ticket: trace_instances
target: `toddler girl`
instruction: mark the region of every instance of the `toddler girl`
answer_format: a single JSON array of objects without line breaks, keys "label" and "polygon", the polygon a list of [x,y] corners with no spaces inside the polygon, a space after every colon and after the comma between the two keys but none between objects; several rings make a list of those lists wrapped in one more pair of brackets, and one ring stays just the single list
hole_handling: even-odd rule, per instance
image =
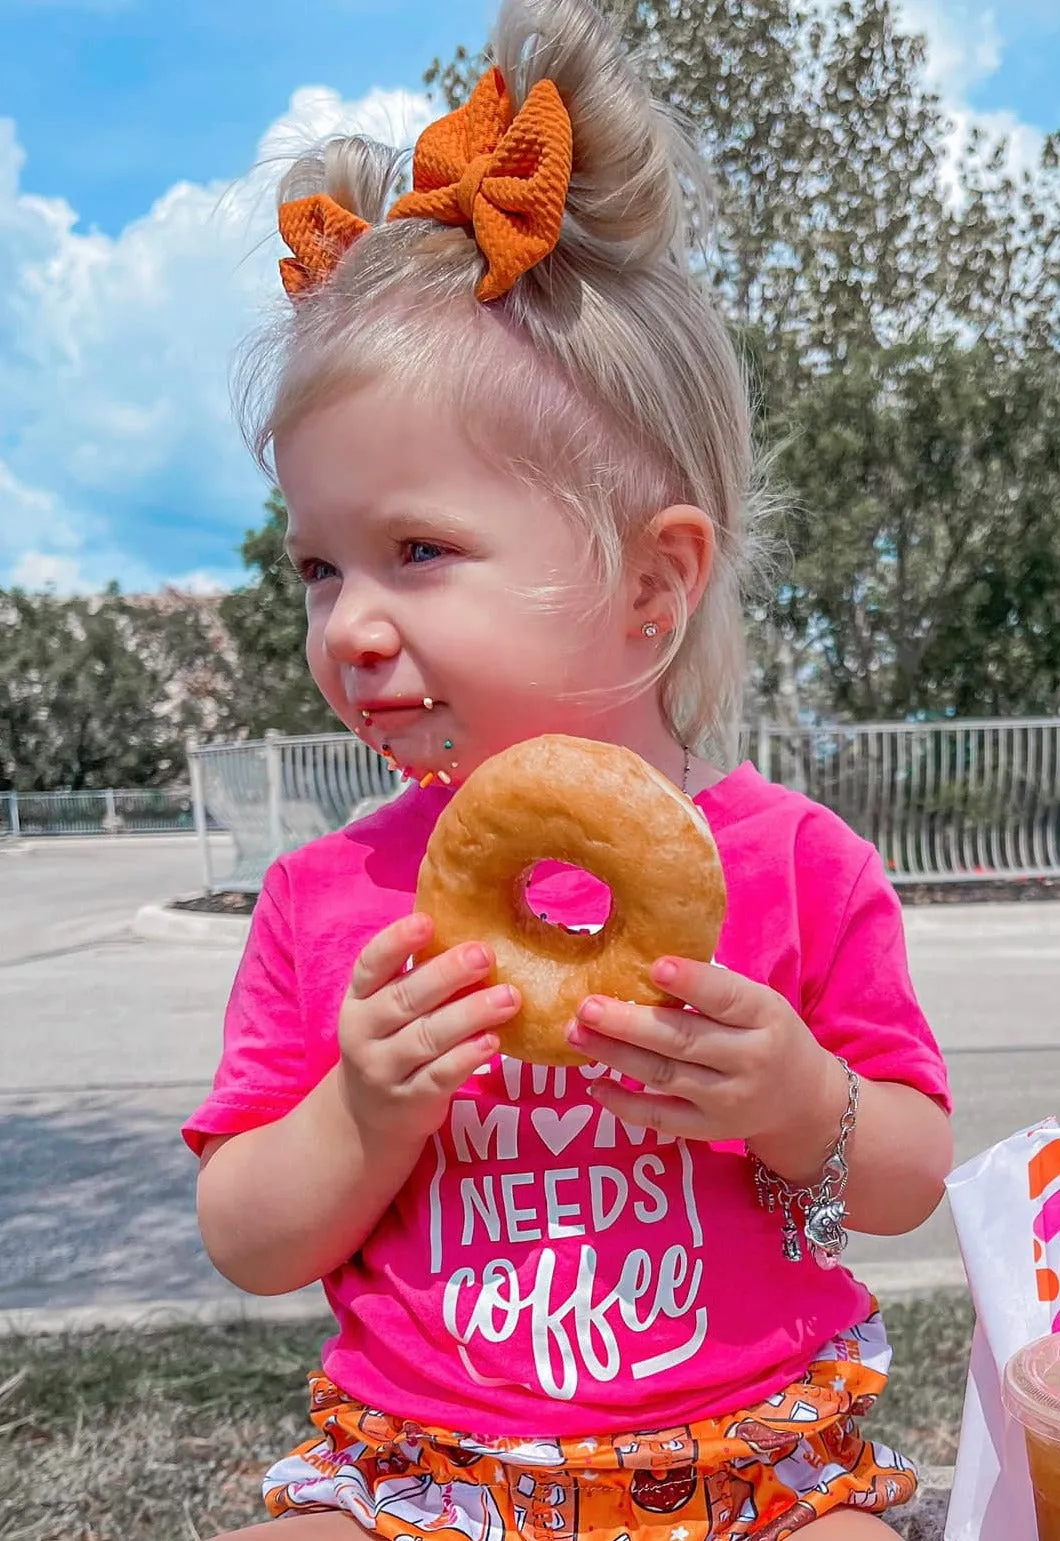
[{"label": "toddler girl", "polygon": [[[272,455],[289,511],[288,553],[306,585],[311,675],[340,719],[411,777],[400,799],[276,862],[267,875],[226,1016],[224,1053],[212,1093],[184,1130],[201,1163],[198,1208],[205,1246],[221,1273],[252,1294],[280,1294],[322,1279],[337,1325],[310,1380],[312,1435],[264,1478],[267,1514],[297,1521],[296,1541],[600,1537],[600,1541],[776,1541],[802,1530],[822,1541],[865,1541],[890,1533],[876,1515],[915,1491],[910,1462],[859,1432],[885,1382],[890,1353],[875,1301],[838,1261],[846,1229],[900,1234],[936,1207],[951,1156],[945,1067],[909,985],[899,908],[875,852],[828,812],[734,762],[741,692],[741,594],[755,529],[749,410],[738,361],[692,260],[692,236],[705,218],[705,175],[688,141],[638,82],[592,0],[505,0],[494,38],[495,63],[464,108],[429,128],[416,148],[412,190],[391,203],[401,158],[361,139],[336,141],[294,166],[280,189],[287,318],[252,356],[245,401],[259,457]],[[718,841],[731,899],[716,969],[665,956],[654,975],[684,1011],[589,998],[566,1031],[589,1063],[577,1070],[536,1070],[503,1055],[503,1034],[519,1003],[508,984],[490,985],[490,952],[471,944],[409,969],[432,924],[411,910],[424,845],[453,788],[495,751],[548,731],[628,745],[696,799]],[[527,901],[556,924],[600,926],[609,894],[590,876],[544,861],[533,873]]]}]

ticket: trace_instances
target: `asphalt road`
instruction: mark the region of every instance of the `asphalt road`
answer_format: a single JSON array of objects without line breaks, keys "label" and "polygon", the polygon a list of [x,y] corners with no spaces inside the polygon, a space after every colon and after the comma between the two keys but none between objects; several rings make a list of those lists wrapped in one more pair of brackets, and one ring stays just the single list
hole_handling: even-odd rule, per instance
[{"label": "asphalt road", "polygon": [[[193,840],[39,841],[0,855],[0,1316],[19,1323],[25,1310],[133,1309],[161,1300],[226,1308],[240,1297],[210,1269],[198,1243],[193,1210],[195,1163],[178,1138],[179,1123],[206,1090],[217,1058],[224,1001],[238,957],[237,944],[141,940],[130,923],[140,905],[197,888],[200,870]],[[914,980],[950,1064],[957,1107],[955,1128],[960,1159],[1050,1112],[1060,1112],[1059,903],[944,907],[905,912]],[[901,1238],[855,1238],[850,1255],[871,1283],[929,1284],[959,1277],[955,1240],[944,1209],[918,1231]]]}]

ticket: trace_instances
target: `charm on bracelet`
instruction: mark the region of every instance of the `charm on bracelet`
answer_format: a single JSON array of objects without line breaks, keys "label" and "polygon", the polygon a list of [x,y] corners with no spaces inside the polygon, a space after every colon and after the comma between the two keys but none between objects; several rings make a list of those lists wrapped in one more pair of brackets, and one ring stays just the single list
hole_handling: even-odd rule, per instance
[{"label": "charm on bracelet", "polygon": [[845,1153],[847,1141],[855,1126],[860,1092],[860,1080],[846,1062],[839,1059],[848,1077],[848,1101],[837,1139],[824,1165],[820,1181],[816,1186],[796,1188],[766,1166],[749,1150],[754,1166],[754,1180],[759,1204],[772,1214],[779,1206],[782,1217],[782,1246],[785,1260],[800,1263],[804,1256],[799,1220],[804,1240],[814,1261],[824,1270],[838,1267],[847,1244],[845,1191],[849,1176]]}]

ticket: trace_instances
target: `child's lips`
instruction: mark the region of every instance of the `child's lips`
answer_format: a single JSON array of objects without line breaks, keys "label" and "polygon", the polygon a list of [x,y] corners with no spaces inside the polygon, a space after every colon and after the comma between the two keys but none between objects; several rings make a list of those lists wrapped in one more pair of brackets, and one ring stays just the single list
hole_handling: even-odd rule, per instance
[{"label": "child's lips", "polygon": [[399,705],[389,705],[376,708],[361,708],[362,722],[366,728],[376,728],[387,731],[403,730],[432,714],[421,702],[405,706]]}]

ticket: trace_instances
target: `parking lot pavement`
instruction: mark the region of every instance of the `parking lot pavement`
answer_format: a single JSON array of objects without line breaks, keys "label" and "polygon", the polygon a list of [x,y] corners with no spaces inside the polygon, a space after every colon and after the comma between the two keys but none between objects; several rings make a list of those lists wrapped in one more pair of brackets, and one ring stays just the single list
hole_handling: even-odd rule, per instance
[{"label": "parking lot pavement", "polygon": [[[954,1125],[957,1162],[961,1162],[1013,1132],[1051,1114],[1060,1117],[1060,904],[1045,901],[992,905],[946,905],[905,911],[911,971],[919,998],[947,1058],[955,1106]],[[923,1226],[906,1236],[890,1238],[853,1237],[848,1260],[871,1267],[885,1260],[901,1276],[902,1265],[935,1264],[940,1277],[957,1267],[958,1245],[945,1205]]]},{"label": "parking lot pavement", "polygon": [[[186,835],[155,837],[29,839],[14,845],[0,841],[0,964],[84,943],[127,927],[136,908],[155,899],[168,899],[201,888],[201,862],[196,839]],[[214,836],[211,845],[223,863],[230,848],[226,836]]]}]

